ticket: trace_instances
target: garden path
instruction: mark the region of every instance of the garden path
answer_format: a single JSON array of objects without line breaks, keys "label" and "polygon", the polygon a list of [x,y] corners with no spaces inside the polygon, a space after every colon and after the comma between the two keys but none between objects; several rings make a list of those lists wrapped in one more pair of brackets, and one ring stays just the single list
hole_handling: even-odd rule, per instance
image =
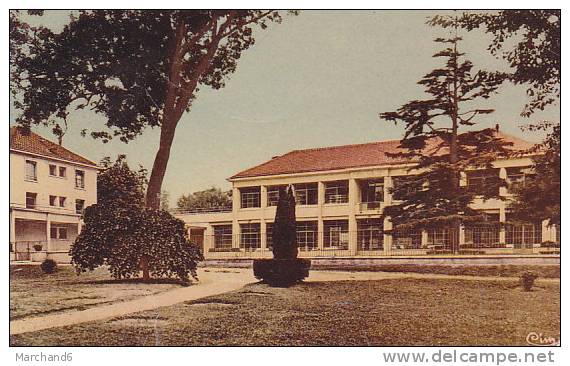
[{"label": "garden path", "polygon": [[[19,319],[10,322],[10,334],[17,334],[64,326],[122,316],[142,311],[150,310],[183,302],[220,294],[237,290],[250,283],[256,282],[251,269],[247,268],[198,268],[198,275],[200,280],[190,286],[176,289],[127,301],[80,310],[70,311],[57,314]],[[516,282],[519,278],[507,277],[493,277],[454,275],[409,273],[389,272],[360,272],[313,270],[305,281],[311,282],[332,281],[359,281],[408,278],[445,279],[474,280],[479,281],[494,281],[498,280]],[[545,282],[559,283],[560,279],[540,279]]]}]

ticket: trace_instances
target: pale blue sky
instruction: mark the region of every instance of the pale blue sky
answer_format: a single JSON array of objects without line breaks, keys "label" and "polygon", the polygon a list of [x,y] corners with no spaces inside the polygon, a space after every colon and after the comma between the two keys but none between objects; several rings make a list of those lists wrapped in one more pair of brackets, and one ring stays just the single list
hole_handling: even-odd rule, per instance
[{"label": "pale blue sky", "polygon": [[[243,54],[237,69],[223,90],[215,91],[202,89],[191,112],[183,116],[178,127],[163,188],[170,192],[172,206],[180,195],[216,185],[226,189],[231,185],[225,179],[239,171],[294,149],[367,142],[402,137],[403,128],[380,120],[377,113],[394,110],[411,99],[422,97],[422,88],[415,83],[440,63],[430,56],[438,49],[432,40],[446,31],[424,25],[425,19],[433,12],[419,11],[303,11],[299,16],[285,18],[282,24],[272,25],[268,30],[258,32],[255,46]],[[150,170],[158,144],[159,129],[147,129],[142,136],[126,145],[118,140],[106,144],[78,135],[82,128],[102,125],[104,118],[83,110],[70,115],[70,130],[64,140],[64,146],[95,161],[105,156],[127,155],[129,163],[134,167],[141,164]],[[506,85],[500,89],[501,94],[478,106],[494,108],[497,112],[479,119],[481,127],[490,127],[499,122],[503,131],[532,141],[538,141],[542,136],[520,131],[519,125],[546,119],[560,121],[558,105],[526,119],[519,116],[526,99],[524,87]],[[488,38],[480,33],[466,34],[463,49],[476,66],[482,68],[505,68],[504,63],[489,55],[486,49]],[[51,12],[44,21],[57,29],[67,18],[66,14]],[[51,138],[48,129],[36,128],[37,132]]]}]

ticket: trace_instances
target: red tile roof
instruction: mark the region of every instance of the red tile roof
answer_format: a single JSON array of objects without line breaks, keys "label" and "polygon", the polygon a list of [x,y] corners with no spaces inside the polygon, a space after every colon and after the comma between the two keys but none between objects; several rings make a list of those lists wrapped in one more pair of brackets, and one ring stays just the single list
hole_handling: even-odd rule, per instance
[{"label": "red tile roof", "polygon": [[[405,151],[400,146],[400,140],[390,140],[377,142],[349,145],[318,148],[299,150],[295,150],[233,175],[230,179],[287,174],[321,171],[337,170],[341,169],[413,163],[411,159],[391,157],[387,155]],[[530,142],[499,132],[498,136],[507,142],[514,143],[509,149],[518,150],[526,150],[534,145]],[[434,148],[435,144],[428,144],[427,151]]]},{"label": "red tile roof", "polygon": [[46,157],[47,158],[53,158],[97,167],[97,164],[79,155],[74,153],[55,143],[46,139],[31,131],[27,134],[17,127],[10,127],[10,150],[14,150],[21,151]]}]

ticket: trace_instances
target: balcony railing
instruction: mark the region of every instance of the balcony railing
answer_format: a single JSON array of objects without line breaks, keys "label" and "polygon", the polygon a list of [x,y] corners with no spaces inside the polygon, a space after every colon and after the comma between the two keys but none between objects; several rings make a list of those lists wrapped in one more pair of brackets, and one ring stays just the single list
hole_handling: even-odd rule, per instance
[{"label": "balcony railing", "polygon": [[359,205],[360,212],[361,211],[380,211],[382,206],[383,202],[375,201],[373,202],[361,202]]},{"label": "balcony railing", "polygon": [[40,212],[45,212],[47,211],[56,213],[80,215],[82,214],[77,213],[75,209],[67,207],[54,206],[46,205],[30,204],[10,203],[10,208],[32,210]]},{"label": "balcony railing", "polygon": [[[309,243],[305,242],[299,246],[299,257],[315,258],[346,257],[409,256],[497,255],[507,254],[558,254],[560,250],[560,245],[548,245],[537,243],[523,247],[514,243],[500,243],[496,227],[485,226],[465,228],[462,236],[457,233],[451,235],[451,230],[427,230],[395,231],[391,233],[367,230],[351,232],[344,232],[339,236],[328,236],[330,233],[313,233],[314,240]],[[265,240],[261,234],[249,234],[245,237],[238,235],[225,234],[223,241],[213,235],[204,235],[203,240],[206,258],[272,258],[272,238],[270,233]],[[451,241],[455,234],[461,239],[458,247],[452,248]]]},{"label": "balcony railing", "polygon": [[178,208],[170,209],[169,212],[175,215],[178,214],[196,214],[213,213],[217,213],[232,212],[232,206],[218,206],[220,207],[198,208],[190,209],[186,209]]}]

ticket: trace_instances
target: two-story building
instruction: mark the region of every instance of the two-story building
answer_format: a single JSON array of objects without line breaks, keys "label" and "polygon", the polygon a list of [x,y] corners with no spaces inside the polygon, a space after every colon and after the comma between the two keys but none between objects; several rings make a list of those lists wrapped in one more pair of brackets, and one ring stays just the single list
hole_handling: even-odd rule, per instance
[{"label": "two-story building", "polygon": [[27,133],[13,126],[10,130],[10,256],[11,260],[40,261],[48,257],[59,262],[69,262],[68,252],[71,244],[80,232],[82,224],[81,217],[84,208],[97,202],[97,180],[98,166],[93,162],[75,153],[32,132]]},{"label": "two-story building", "polygon": [[[364,257],[450,254],[450,230],[445,228],[431,228],[402,231],[393,230],[390,218],[382,215],[384,209],[398,200],[389,189],[414,172],[415,162],[389,155],[400,151],[400,142],[396,140],[292,151],[234,175],[228,179],[232,184],[233,207],[212,212],[178,212],[177,216],[188,224],[192,238],[203,245],[206,259],[271,257],[272,229],[280,186],[293,185],[296,198],[297,238],[301,257]],[[558,241],[557,228],[547,227],[545,223],[534,222],[509,224],[509,188],[522,184],[532,173],[532,161],[530,155],[494,161],[494,169],[467,171],[460,183],[474,189],[491,179],[501,178],[507,181],[509,187],[501,187],[495,200],[476,199],[472,207],[486,213],[487,223],[461,227],[459,234],[460,254],[484,254],[541,253],[551,251],[540,243]],[[513,144],[511,148],[517,150],[527,150],[532,144],[512,136],[497,132],[504,140]]]}]

